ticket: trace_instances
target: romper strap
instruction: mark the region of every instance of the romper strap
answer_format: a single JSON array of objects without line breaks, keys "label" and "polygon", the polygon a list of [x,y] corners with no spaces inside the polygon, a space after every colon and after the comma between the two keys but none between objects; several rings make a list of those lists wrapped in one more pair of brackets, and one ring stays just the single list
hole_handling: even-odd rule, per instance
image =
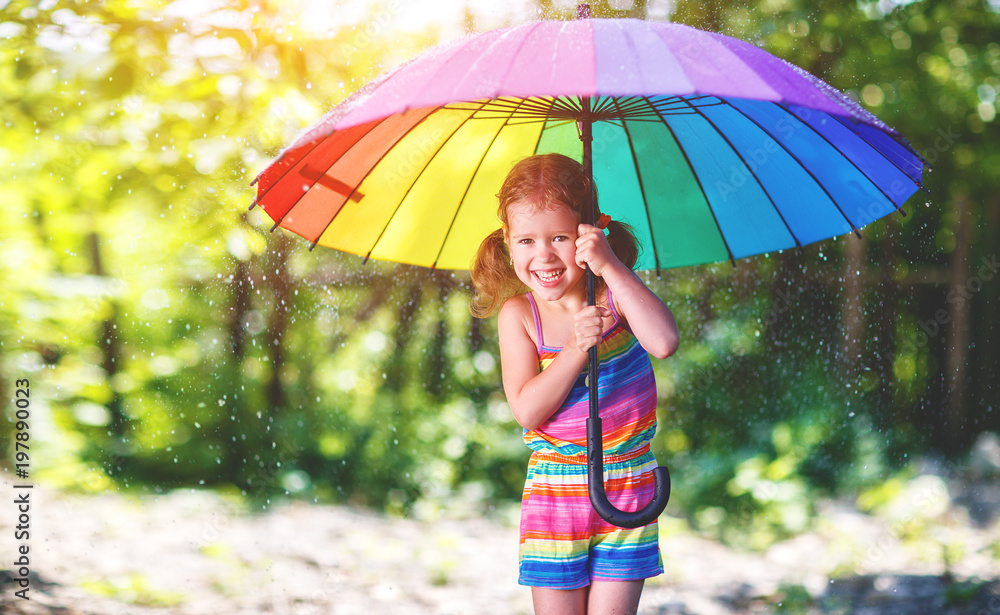
[{"label": "romper strap", "polygon": [[544,346],[542,330],[539,313],[537,307],[537,305],[533,297],[533,295],[529,290],[526,295],[532,310],[533,317],[536,328],[537,338],[537,344],[540,353],[542,347]]}]

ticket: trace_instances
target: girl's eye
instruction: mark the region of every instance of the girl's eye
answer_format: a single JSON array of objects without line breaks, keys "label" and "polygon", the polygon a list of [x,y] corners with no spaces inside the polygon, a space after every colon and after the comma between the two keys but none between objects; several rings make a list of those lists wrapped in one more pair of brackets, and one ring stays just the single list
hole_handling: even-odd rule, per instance
[{"label": "girl's eye", "polygon": [[553,240],[559,242],[564,241],[568,241],[570,237],[563,235],[561,236],[556,236]]},{"label": "girl's eye", "polygon": [[532,243],[533,240],[526,238],[519,240],[518,244],[526,245]]}]

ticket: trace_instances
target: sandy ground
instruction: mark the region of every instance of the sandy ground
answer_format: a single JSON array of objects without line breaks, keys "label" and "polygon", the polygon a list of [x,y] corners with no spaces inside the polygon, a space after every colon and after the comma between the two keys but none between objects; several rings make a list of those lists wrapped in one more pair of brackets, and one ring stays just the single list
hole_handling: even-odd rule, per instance
[{"label": "sandy ground", "polygon": [[[17,583],[1,572],[0,613],[108,615],[177,613],[185,615],[261,613],[286,614],[511,614],[531,612],[530,591],[516,584],[517,529],[510,524],[480,519],[423,521],[387,517],[364,510],[299,503],[278,504],[259,514],[250,514],[211,492],[178,491],[156,497],[71,495],[36,485],[31,493],[30,542],[15,540],[14,480],[5,475],[0,483],[0,570],[13,570],[19,544],[30,546],[29,601],[16,597]],[[712,615],[719,613],[856,613],[860,614],[959,613],[1000,615],[1000,556],[996,520],[977,527],[960,506],[897,517],[870,517],[844,505],[826,504],[814,530],[759,553],[738,552],[691,532],[683,521],[666,516],[661,519],[661,545],[667,574],[647,582],[640,609],[643,614]]]}]

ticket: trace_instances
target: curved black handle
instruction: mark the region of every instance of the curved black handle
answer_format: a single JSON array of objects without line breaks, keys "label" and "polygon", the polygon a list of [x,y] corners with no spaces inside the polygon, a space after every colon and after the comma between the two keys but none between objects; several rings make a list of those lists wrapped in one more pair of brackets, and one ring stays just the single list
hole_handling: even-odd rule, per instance
[{"label": "curved black handle", "polygon": [[[588,489],[592,506],[601,518],[617,527],[634,528],[649,524],[663,512],[669,499],[671,484],[669,473],[666,467],[660,466],[653,470],[655,485],[653,499],[641,510],[634,512],[621,511],[611,504],[607,497],[603,479],[603,443],[602,422],[599,416],[598,391],[599,358],[596,345],[588,350],[589,410],[587,429]],[[583,146],[583,165],[586,176],[593,182],[593,167],[591,99],[587,97],[580,97],[582,113],[578,122],[579,136]],[[589,266],[586,266],[586,292],[588,305],[595,305],[596,284],[594,275]],[[597,209],[593,190],[591,190],[589,206],[585,211],[584,221],[592,225],[597,218]]]},{"label": "curved black handle", "polygon": [[600,418],[589,418],[587,422],[588,464],[588,489],[592,506],[601,518],[613,525],[624,528],[634,528],[646,525],[655,520],[664,510],[669,500],[671,485],[669,471],[665,466],[659,466],[653,470],[655,485],[653,498],[643,509],[633,512],[621,511],[611,504],[607,497],[604,485],[602,422]]}]

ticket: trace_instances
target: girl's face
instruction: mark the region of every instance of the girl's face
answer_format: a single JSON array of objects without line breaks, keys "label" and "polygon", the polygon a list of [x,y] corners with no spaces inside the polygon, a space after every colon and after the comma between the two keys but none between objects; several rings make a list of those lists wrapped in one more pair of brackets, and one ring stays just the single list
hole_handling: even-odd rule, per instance
[{"label": "girl's face", "polygon": [[575,260],[579,221],[573,211],[562,205],[540,209],[529,204],[515,202],[508,207],[507,243],[513,260],[513,267],[518,278],[541,298],[547,301],[559,300],[569,292],[583,287],[584,270],[576,264]]}]

